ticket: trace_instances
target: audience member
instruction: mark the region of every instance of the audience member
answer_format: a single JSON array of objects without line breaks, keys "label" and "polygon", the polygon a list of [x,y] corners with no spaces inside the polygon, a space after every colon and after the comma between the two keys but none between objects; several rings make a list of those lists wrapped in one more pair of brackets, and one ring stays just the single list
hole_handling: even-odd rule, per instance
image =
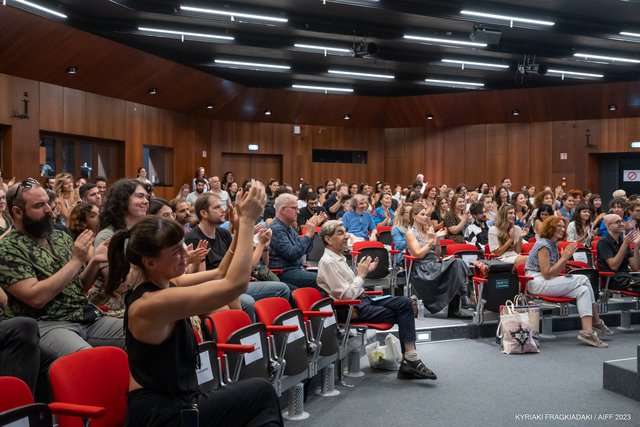
[{"label": "audience member", "polygon": [[479,250],[483,252],[485,251],[485,247],[488,243],[488,232],[487,219],[483,203],[477,202],[470,206],[470,213],[473,221],[468,226],[465,231],[465,241],[476,246]]},{"label": "audience member", "polygon": [[226,210],[230,202],[228,191],[222,190],[220,178],[216,176],[209,177],[209,191],[212,193],[217,195],[220,199],[224,209]]},{"label": "audience member", "polygon": [[94,235],[97,235],[100,229],[100,211],[98,206],[92,202],[85,201],[75,206],[72,211],[70,216],[68,228],[71,234],[71,236],[75,241],[85,230],[89,229]]},{"label": "audience member", "polygon": [[191,187],[192,191],[195,191],[197,187],[196,184],[196,180],[199,179],[203,179],[206,181],[205,184],[205,192],[211,190],[211,188],[207,179],[205,169],[203,166],[197,168],[194,174],[194,178],[192,180],[192,185]]},{"label": "audience member", "polygon": [[95,180],[95,183],[101,195],[103,201],[105,199],[107,191],[107,181],[106,177],[102,176],[97,176]]},{"label": "audience member", "polygon": [[363,194],[359,194],[351,199],[351,211],[345,213],[342,219],[345,228],[350,235],[351,242],[367,240],[375,241],[377,238],[377,231],[375,223],[371,215],[367,210],[368,204],[367,197]]},{"label": "audience member", "polygon": [[68,173],[60,173],[55,177],[54,191],[57,197],[57,202],[60,212],[61,220],[65,226],[68,221],[72,209],[79,201],[79,195],[74,191],[73,182],[73,176]]},{"label": "audience member", "polygon": [[527,259],[525,267],[526,275],[533,278],[527,283],[527,289],[532,293],[555,297],[564,297],[575,298],[581,322],[582,328],[577,337],[580,341],[598,348],[605,348],[609,346],[600,339],[598,335],[611,335],[612,333],[599,316],[593,290],[588,277],[580,274],[561,275],[565,270],[566,263],[571,259],[577,248],[576,242],[568,244],[560,256],[558,249],[558,242],[565,239],[565,220],[557,216],[551,216],[544,221],[540,231],[540,239],[537,239]]},{"label": "audience member", "polygon": [[93,202],[96,206],[100,207],[102,204],[102,195],[99,189],[96,184],[88,183],[82,185],[79,189],[79,193],[80,201],[85,202]]},{"label": "audience member", "polygon": [[373,220],[376,225],[387,226],[391,226],[393,222],[395,211],[392,207],[392,202],[393,200],[391,194],[387,193],[382,193],[380,199],[380,206],[375,209],[373,215]]},{"label": "audience member", "polygon": [[143,167],[139,167],[137,171],[137,174],[136,179],[144,184],[152,184],[152,183],[147,177],[147,172],[145,168]]},{"label": "audience member", "polygon": [[7,209],[7,201],[6,192],[0,188],[0,239],[4,238],[12,229],[13,222],[11,218],[11,215]]},{"label": "audience member", "polygon": [[521,228],[515,224],[515,210],[510,204],[504,204],[498,211],[495,223],[489,230],[489,245],[491,253],[499,260],[505,262],[514,264],[514,269],[517,265],[526,261],[526,256],[520,255],[522,248],[522,240],[523,232]]},{"label": "audience member", "polygon": [[207,185],[207,180],[203,178],[196,178],[196,188],[190,193],[186,196],[186,201],[193,209],[198,198],[200,196],[204,193]]},{"label": "audience member", "polygon": [[464,196],[461,194],[456,194],[452,197],[451,204],[451,210],[444,216],[443,224],[447,231],[447,238],[452,240],[457,243],[464,243],[465,230],[473,219],[470,213],[467,209],[467,205]]},{"label": "audience member", "polygon": [[615,276],[610,279],[609,288],[617,290],[627,290],[635,292],[640,292],[640,280],[632,275],[629,266],[635,271],[640,270],[640,255],[639,251],[640,237],[637,229],[632,229],[628,233],[623,220],[618,214],[606,214],[603,221],[608,233],[597,242],[597,263],[599,271],[608,272],[614,272]]},{"label": "audience member", "polygon": [[569,224],[567,227],[567,241],[581,243],[586,247],[591,247],[593,226],[591,212],[587,204],[582,203],[576,208]]},{"label": "audience member", "polygon": [[401,203],[398,209],[398,214],[394,217],[394,224],[391,233],[394,249],[402,252],[394,255],[396,263],[403,264],[404,260],[403,256],[406,255],[406,234],[410,221],[410,214],[412,206],[413,205]]},{"label": "audience member", "polygon": [[403,348],[403,358],[398,373],[398,379],[437,379],[435,373],[428,369],[418,357],[415,344],[416,339],[415,324],[412,300],[405,296],[393,296],[379,300],[374,300],[364,293],[363,285],[366,274],[375,269],[378,263],[377,257],[374,261],[369,257],[365,257],[357,264],[357,276],[353,271],[342,254],[347,248],[349,237],[345,229],[339,221],[332,220],[323,224],[320,235],[325,246],[325,250],[318,266],[318,285],[323,289],[335,300],[349,300],[358,299],[362,301],[355,307],[353,317],[360,322],[385,323],[398,324],[399,337]]},{"label": "audience member", "polygon": [[[610,209],[610,213],[617,215],[622,219],[625,233],[634,227],[633,221],[627,214],[628,209],[628,205],[626,199],[622,197],[618,197],[611,200],[609,204]],[[602,238],[606,237],[608,230],[603,219],[600,225],[599,230],[599,234]]]}]

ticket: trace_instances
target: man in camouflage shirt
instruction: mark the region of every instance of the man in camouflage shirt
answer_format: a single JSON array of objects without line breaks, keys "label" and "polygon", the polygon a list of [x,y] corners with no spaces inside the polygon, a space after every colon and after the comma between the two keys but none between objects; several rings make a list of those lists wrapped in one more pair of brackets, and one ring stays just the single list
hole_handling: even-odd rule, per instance
[{"label": "man in camouflage shirt", "polygon": [[38,321],[42,346],[61,356],[96,345],[107,345],[124,346],[124,336],[122,320],[103,316],[94,306],[89,305],[85,293],[95,280],[99,261],[106,261],[106,250],[104,246],[96,250],[96,255],[92,256],[93,233],[87,229],[74,242],[66,233],[53,229],[53,216],[45,190],[32,178],[10,188],[7,195],[7,201],[16,229],[0,241],[0,286],[9,294],[9,302],[4,311],[4,319],[19,316],[32,317]]}]

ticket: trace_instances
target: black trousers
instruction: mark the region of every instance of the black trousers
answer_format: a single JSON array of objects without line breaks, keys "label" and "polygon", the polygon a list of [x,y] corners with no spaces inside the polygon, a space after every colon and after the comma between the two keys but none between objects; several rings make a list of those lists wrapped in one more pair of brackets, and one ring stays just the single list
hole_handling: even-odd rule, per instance
[{"label": "black trousers", "polygon": [[48,376],[48,368],[55,358],[51,353],[40,349],[39,343],[40,339],[38,324],[34,319],[25,317],[17,317],[0,322],[0,375],[17,377],[21,379],[28,385],[38,402],[49,402],[51,398]]},{"label": "black trousers", "polygon": [[[221,389],[199,394],[197,400],[199,412],[199,427],[220,426],[239,426],[256,427],[260,426],[273,427],[283,425],[278,398],[274,388],[267,380],[258,378],[241,380],[237,383],[226,386]],[[180,410],[183,405],[177,398],[143,389],[139,389],[129,393],[126,426],[135,427],[181,427]]]}]

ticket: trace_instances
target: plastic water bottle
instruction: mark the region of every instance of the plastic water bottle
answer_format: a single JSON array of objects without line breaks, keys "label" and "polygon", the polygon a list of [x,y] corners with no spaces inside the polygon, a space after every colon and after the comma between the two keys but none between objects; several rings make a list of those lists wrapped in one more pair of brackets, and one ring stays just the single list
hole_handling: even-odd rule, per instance
[{"label": "plastic water bottle", "polygon": [[424,305],[422,300],[418,300],[418,317],[419,319],[423,319],[424,317]]}]

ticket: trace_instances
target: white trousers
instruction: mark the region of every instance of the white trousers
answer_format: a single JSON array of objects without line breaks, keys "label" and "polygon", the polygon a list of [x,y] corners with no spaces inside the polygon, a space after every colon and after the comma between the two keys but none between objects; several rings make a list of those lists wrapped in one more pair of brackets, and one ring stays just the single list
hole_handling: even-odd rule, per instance
[{"label": "white trousers", "polygon": [[528,291],[532,293],[554,297],[566,297],[576,299],[577,307],[580,317],[593,316],[592,305],[596,302],[591,284],[587,276],[578,274],[568,274],[564,276],[557,276],[546,281],[540,272],[526,271],[526,275],[534,278],[528,282],[527,287]]}]

